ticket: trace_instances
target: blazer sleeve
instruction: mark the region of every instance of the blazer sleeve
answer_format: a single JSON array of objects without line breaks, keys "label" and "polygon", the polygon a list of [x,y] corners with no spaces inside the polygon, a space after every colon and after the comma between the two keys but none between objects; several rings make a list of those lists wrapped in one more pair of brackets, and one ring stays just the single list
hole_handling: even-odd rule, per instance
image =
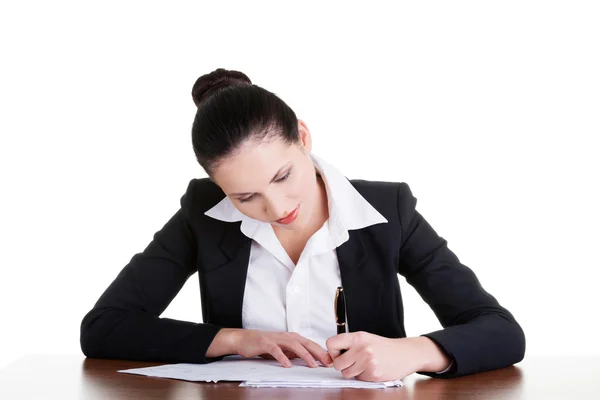
[{"label": "blazer sleeve", "polygon": [[143,252],[135,254],[97,301],[93,307],[83,318],[80,328],[80,343],[83,353],[88,357],[176,363],[180,362],[205,363],[221,358],[205,358],[206,351],[221,327],[209,324],[189,322],[159,317],[180,290],[189,277],[196,272],[195,268],[198,250],[195,241],[195,237],[189,222],[194,202],[192,186],[193,179],[179,202],[181,207],[159,231],[154,234],[153,239]]},{"label": "blazer sleeve", "polygon": [[400,183],[398,195],[398,209],[401,227],[401,242],[398,271],[432,309],[444,329],[422,335],[428,337],[442,349],[453,361],[452,369],[441,374],[422,372],[417,373],[433,377],[448,378],[471,374],[509,366],[522,360],[525,352],[525,338],[523,330],[509,311],[500,305],[496,299],[484,289],[471,269],[461,263],[457,257],[447,246],[447,241],[440,237],[415,208],[417,201],[406,183]]}]

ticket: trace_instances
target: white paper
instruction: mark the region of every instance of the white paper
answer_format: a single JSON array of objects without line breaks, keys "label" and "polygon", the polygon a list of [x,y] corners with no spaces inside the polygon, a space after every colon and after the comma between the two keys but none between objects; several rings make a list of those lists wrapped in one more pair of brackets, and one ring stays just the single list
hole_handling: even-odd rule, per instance
[{"label": "white paper", "polygon": [[401,380],[385,382],[366,382],[351,378],[344,378],[341,373],[333,368],[329,368],[322,366],[315,368],[308,367],[303,359],[292,359],[292,368],[284,368],[278,361],[259,358],[245,358],[238,356],[229,356],[220,361],[207,364],[191,364],[185,363],[164,365],[153,367],[137,368],[117,371],[123,373],[193,381],[217,382],[222,381],[244,381],[240,386],[259,387],[312,387],[335,388],[384,388],[392,386],[404,386]]}]

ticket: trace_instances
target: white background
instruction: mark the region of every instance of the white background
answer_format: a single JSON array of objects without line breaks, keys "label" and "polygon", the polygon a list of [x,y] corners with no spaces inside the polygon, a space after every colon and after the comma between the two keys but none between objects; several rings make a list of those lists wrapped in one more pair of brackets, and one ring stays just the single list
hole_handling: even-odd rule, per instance
[{"label": "white background", "polygon": [[[545,354],[600,354],[597,327],[599,210],[600,8],[595,1],[453,1],[397,3],[297,2],[153,2],[149,1],[53,2],[4,1],[0,7],[0,132],[1,192],[0,368],[26,354],[48,353],[79,354],[79,327],[81,319],[134,254],[141,251],[175,211],[190,179],[205,176],[193,155],[190,130],[195,111],[190,92],[196,78],[219,67],[244,71],[255,83],[280,95],[308,125],[314,139],[314,151],[351,178],[407,182],[418,199],[418,209],[464,263],[475,271],[484,287],[514,314],[527,333],[527,356]],[[410,336],[440,328],[431,310],[401,277],[406,306],[406,325]],[[195,274],[162,316],[201,322],[198,282]]]}]

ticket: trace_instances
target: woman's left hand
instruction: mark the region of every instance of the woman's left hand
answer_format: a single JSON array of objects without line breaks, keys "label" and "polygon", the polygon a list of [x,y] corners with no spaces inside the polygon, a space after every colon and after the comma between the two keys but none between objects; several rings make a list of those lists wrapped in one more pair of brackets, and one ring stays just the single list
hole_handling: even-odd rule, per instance
[{"label": "woman's left hand", "polygon": [[[327,340],[326,345],[329,353],[334,360],[333,367],[341,372],[344,377],[348,378],[355,377],[360,380],[367,381],[387,381],[401,379],[423,368],[425,364],[424,353],[428,353],[428,338],[422,337],[403,338],[393,339],[380,336],[365,332],[355,332],[336,335]],[[346,349],[345,354],[340,354],[340,349]]]}]

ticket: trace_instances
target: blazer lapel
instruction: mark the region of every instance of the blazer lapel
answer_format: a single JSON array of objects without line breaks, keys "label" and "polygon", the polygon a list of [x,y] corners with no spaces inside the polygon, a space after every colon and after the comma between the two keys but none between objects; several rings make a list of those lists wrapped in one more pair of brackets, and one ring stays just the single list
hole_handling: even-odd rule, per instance
[{"label": "blazer lapel", "polygon": [[375,261],[370,255],[362,230],[350,230],[349,239],[336,249],[339,264],[342,283],[345,295],[347,320],[349,332],[364,331],[379,332],[379,316],[382,293],[383,281],[376,279],[378,270]]},{"label": "blazer lapel", "polygon": [[245,236],[240,230],[240,223],[227,223],[218,246],[220,250],[209,255],[209,260],[205,268],[204,278],[207,283],[202,287],[209,292],[207,298],[210,303],[209,312],[205,318],[207,322],[226,327],[235,328],[242,328],[242,306],[251,247],[251,239]]}]

